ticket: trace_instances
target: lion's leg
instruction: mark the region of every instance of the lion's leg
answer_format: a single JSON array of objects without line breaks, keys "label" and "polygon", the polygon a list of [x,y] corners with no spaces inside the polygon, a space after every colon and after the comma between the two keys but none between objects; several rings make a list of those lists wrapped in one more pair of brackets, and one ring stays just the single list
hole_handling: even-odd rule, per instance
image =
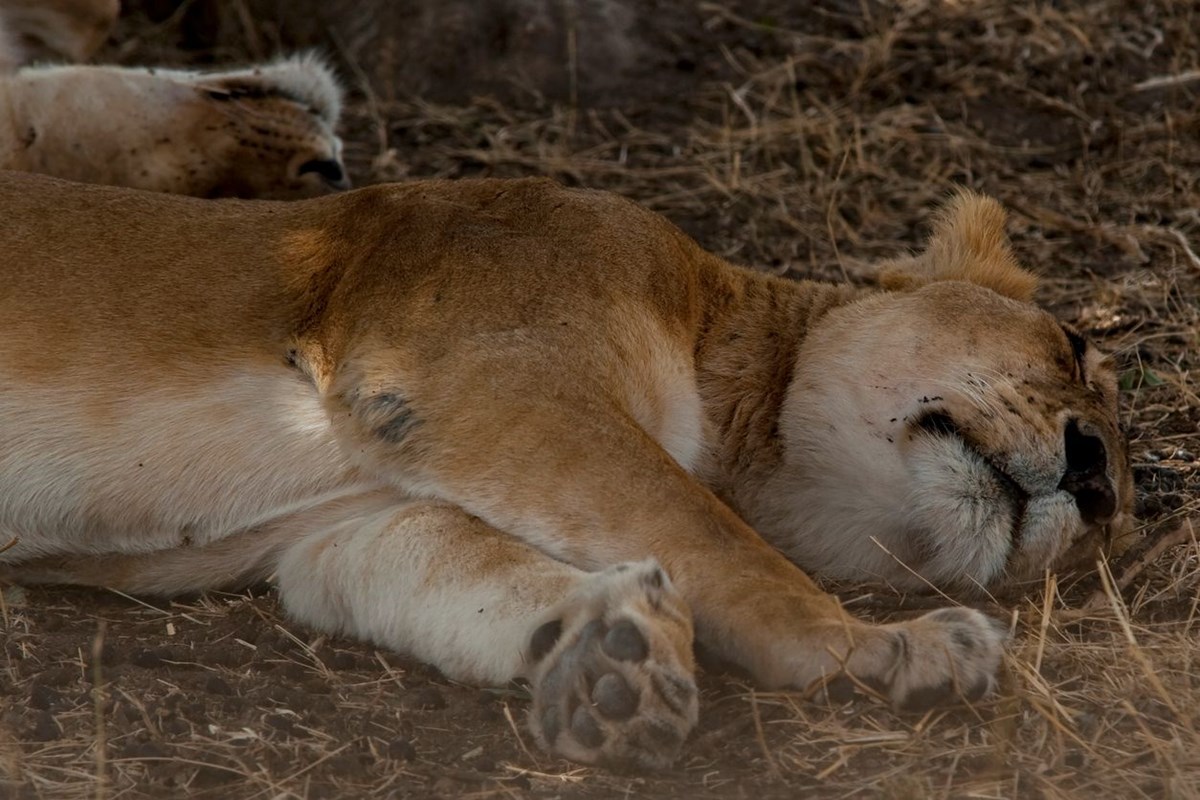
[{"label": "lion's leg", "polygon": [[697,694],[692,678],[691,615],[657,564],[650,561],[623,564],[592,574],[558,562],[449,505],[411,503],[350,517],[302,538],[282,555],[277,572],[282,601],[291,615],[313,627],[358,636],[418,657],[458,680],[497,685],[518,677],[530,679],[534,702],[529,721],[540,744],[549,749],[581,762],[659,766],[670,763],[697,717]]},{"label": "lion's leg", "polygon": [[[489,371],[486,397],[443,389],[437,395],[462,401],[470,411],[443,418],[417,394],[402,400],[396,392],[346,392],[350,412],[335,416],[356,449],[380,473],[402,484],[434,488],[444,498],[562,560],[585,569],[600,569],[615,563],[654,557],[663,565],[693,611],[698,640],[724,658],[744,666],[765,686],[815,687],[835,678],[839,691],[858,685],[880,692],[900,707],[918,707],[958,697],[977,698],[989,688],[1003,650],[1004,633],[984,615],[966,608],[945,609],[913,621],[878,627],[855,619],[683,469],[625,413],[605,401],[605,388],[585,385],[572,390],[550,376],[520,376],[523,380],[559,387],[555,393],[530,392],[526,383],[510,396],[503,394],[504,374]],[[503,408],[488,407],[498,395],[508,402]]]}]

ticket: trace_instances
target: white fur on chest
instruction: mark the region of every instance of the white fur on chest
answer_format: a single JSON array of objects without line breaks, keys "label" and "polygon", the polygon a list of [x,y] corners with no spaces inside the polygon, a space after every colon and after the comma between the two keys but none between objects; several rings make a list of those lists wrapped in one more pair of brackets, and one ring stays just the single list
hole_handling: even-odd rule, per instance
[{"label": "white fur on chest", "polygon": [[332,436],[327,416],[312,387],[291,372],[282,368],[269,372],[236,369],[200,385],[181,388],[162,386],[80,389],[78,377],[70,385],[29,387],[10,380],[0,391],[0,426],[6,441],[0,456],[0,538],[20,540],[2,557],[11,561],[57,553],[137,552],[209,542],[270,519],[361,488]]}]

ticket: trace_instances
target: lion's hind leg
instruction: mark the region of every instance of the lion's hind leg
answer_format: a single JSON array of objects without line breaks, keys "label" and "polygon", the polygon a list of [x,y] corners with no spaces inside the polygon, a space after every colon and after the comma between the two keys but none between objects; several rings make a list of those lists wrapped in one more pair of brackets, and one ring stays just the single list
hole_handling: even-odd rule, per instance
[{"label": "lion's hind leg", "polygon": [[559,562],[448,504],[409,503],[347,519],[303,538],[283,554],[277,572],[282,601],[291,615],[314,627],[364,638],[422,659],[456,680],[499,685],[519,677],[530,680],[533,703],[529,723],[539,743],[548,750],[585,763],[641,767],[669,765],[697,719],[697,693],[693,679],[691,613],[655,561],[631,562],[591,574]]}]

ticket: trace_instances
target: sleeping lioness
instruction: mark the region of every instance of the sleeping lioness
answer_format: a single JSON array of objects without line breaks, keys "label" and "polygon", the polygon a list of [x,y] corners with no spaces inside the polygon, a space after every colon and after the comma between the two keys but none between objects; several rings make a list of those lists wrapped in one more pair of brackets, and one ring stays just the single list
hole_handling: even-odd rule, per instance
[{"label": "sleeping lioness", "polygon": [[962,193],[945,209],[923,254],[889,264],[879,290],[786,281],[732,266],[707,253],[662,217],[608,193],[564,188],[548,180],[434,182],[384,186],[298,203],[201,201],[8,173],[0,181],[0,432],[0,560],[10,581],[82,583],[159,596],[275,580],[287,612],[309,626],[368,639],[425,660],[457,680],[496,684],[523,677],[532,685],[531,727],[542,747],[582,762],[655,768],[671,762],[697,718],[692,637],[766,687],[796,687],[836,698],[857,687],[907,709],[986,693],[1002,655],[1005,630],[977,611],[957,606],[886,626],[852,618],[805,574],[965,591],[1025,580],[1127,525],[1132,492],[1110,361],[1029,301],[1035,279],[1013,262],[996,202]]},{"label": "sleeping lioness", "polygon": [[318,196],[349,187],[336,130],[343,90],[330,67],[310,53],[236,69],[196,71],[145,67],[34,64],[42,59],[79,61],[91,57],[103,43],[116,23],[120,9],[118,0],[0,0],[0,137],[0,169],[32,171],[65,179],[208,197],[266,197],[281,199]]}]

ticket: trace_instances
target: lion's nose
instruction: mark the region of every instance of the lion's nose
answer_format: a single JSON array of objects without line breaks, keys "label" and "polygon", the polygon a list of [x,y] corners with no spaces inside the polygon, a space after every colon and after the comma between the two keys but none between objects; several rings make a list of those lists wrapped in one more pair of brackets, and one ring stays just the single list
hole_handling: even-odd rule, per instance
[{"label": "lion's nose", "polygon": [[1069,419],[1064,434],[1067,467],[1058,487],[1072,494],[1082,518],[1088,525],[1098,525],[1106,523],[1112,519],[1116,511],[1116,498],[1114,489],[1107,476],[1107,453],[1104,443],[1099,437],[1083,432],[1078,419]]},{"label": "lion's nose", "polygon": [[310,173],[315,173],[331,188],[340,190],[350,188],[350,182],[345,173],[342,163],[333,157],[326,159],[310,159],[299,166],[296,174],[301,176]]}]

